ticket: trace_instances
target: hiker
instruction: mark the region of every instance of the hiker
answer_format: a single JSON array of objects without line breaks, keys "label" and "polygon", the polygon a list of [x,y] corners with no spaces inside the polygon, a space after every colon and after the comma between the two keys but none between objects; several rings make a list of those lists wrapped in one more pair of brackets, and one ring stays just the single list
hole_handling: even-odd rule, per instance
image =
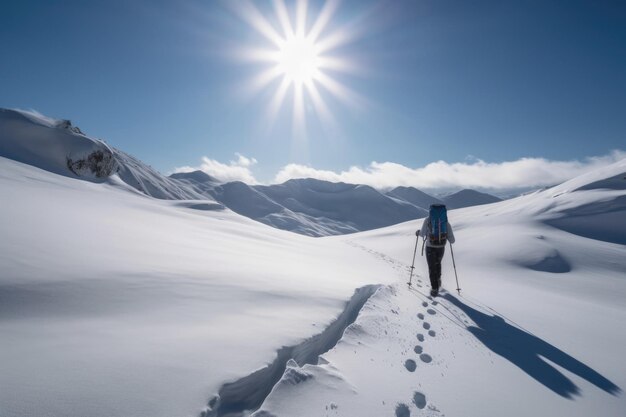
[{"label": "hiker", "polygon": [[416,236],[422,236],[426,247],[426,257],[429,269],[429,276],[431,284],[431,296],[437,296],[441,285],[441,263],[445,250],[445,246],[448,241],[453,244],[455,239],[451,225],[447,222],[447,213],[446,206],[442,204],[431,204],[429,211],[429,216],[425,218],[421,230],[416,231]]}]

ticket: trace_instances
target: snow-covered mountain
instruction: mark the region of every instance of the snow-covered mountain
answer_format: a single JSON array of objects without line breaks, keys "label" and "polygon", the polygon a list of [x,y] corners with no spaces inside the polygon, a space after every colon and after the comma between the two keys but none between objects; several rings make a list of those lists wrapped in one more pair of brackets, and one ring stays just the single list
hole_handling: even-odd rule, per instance
[{"label": "snow-covered mountain", "polygon": [[232,210],[237,213],[273,227],[310,236],[321,236],[353,232],[354,229],[338,221],[326,218],[315,218],[304,213],[295,212],[279,204],[257,189],[242,182],[230,182],[214,188],[210,193],[216,199]]},{"label": "snow-covered mountain", "polygon": [[265,186],[259,185],[251,186],[241,182],[219,183],[201,171],[174,174],[169,177],[183,183],[195,190],[214,199],[235,212],[270,226],[310,236],[324,236],[350,233],[382,227],[425,216],[426,211],[404,200],[392,198],[368,186],[342,183],[334,183],[313,179],[294,179],[281,184]]},{"label": "snow-covered mountain", "polygon": [[[277,228],[315,237],[351,233],[379,228],[426,216],[429,205],[440,200],[411,187],[398,187],[384,194],[369,186],[329,182],[312,179],[299,179],[268,186],[252,186],[239,182],[223,183],[201,171],[174,174],[166,177],[134,157],[86,135],[67,120],[54,120],[34,112],[0,109],[0,155],[62,175],[94,182],[107,182],[160,199],[183,200],[178,205],[202,210],[226,208],[252,219]],[[496,201],[495,197],[469,190],[465,190],[450,197],[449,207],[456,208]]]},{"label": "snow-covered mountain", "polygon": [[303,215],[317,223],[326,224],[335,224],[334,230],[342,233],[369,230],[387,226],[423,216],[423,212],[410,205],[394,201],[370,186],[340,183],[334,183],[313,179],[294,179],[278,185],[262,186],[257,186],[253,188],[290,211]]},{"label": "snow-covered mountain", "polygon": [[80,177],[86,180],[101,181],[107,178],[115,172],[118,167],[112,151],[104,142],[87,137],[76,127],[72,126],[68,120],[55,120],[34,113],[12,110],[0,109],[0,155],[21,162],[31,165],[62,175]]},{"label": "snow-covered mountain", "polygon": [[441,204],[444,202],[439,199],[413,187],[409,187],[399,186],[387,192],[386,195],[393,198],[410,203],[416,207],[424,210],[426,216],[426,213],[431,204]]},{"label": "snow-covered mountain", "polygon": [[0,109],[0,156],[31,165],[61,175],[93,182],[103,182],[116,183],[121,186],[129,186],[146,195],[162,199],[191,200],[212,200],[209,196],[203,195],[163,175],[137,159],[98,140],[85,135],[79,128],[73,126],[69,120],[55,120],[33,112],[4,109]]},{"label": "snow-covered mountain", "polygon": [[[221,184],[201,171],[173,174],[171,178],[183,181],[197,191],[213,198],[235,212],[273,227],[311,236],[325,236],[350,233],[375,229],[426,216],[430,205],[434,203],[443,203],[443,201],[412,187],[398,187],[388,192],[384,193],[365,185],[335,183],[314,179],[293,179],[284,183],[266,186],[260,185],[250,186],[241,182]],[[451,208],[458,208],[500,201],[497,197],[471,190],[465,190],[450,197]]]},{"label": "snow-covered mountain", "polygon": [[465,189],[443,197],[441,199],[446,206],[450,209],[454,209],[486,204],[502,201],[500,198],[486,193],[470,189]]},{"label": "snow-covered mountain", "polygon": [[502,199],[486,193],[470,189],[466,189],[438,198],[412,187],[397,187],[386,193],[386,195],[394,199],[406,202],[413,205],[418,208],[423,209],[425,216],[428,209],[431,204],[444,204],[450,209],[455,209],[468,207],[502,201]]},{"label": "snow-covered mountain", "polygon": [[[2,115],[0,131],[32,129],[36,136],[60,137],[57,142],[8,144],[15,136],[0,136],[0,237],[0,413],[3,417],[46,416],[143,417],[234,416],[275,417],[413,415],[477,417],[551,415],[621,417],[625,408],[626,362],[622,361],[626,315],[626,160],[539,192],[488,205],[452,210],[449,215],[457,240],[453,248],[461,294],[456,293],[455,271],[448,247],[443,266],[443,297],[429,298],[427,265],[418,253],[411,288],[406,285],[414,253],[416,221],[349,235],[314,239],[270,227],[229,210],[198,209],[194,204],[210,204],[201,188],[188,187],[181,179],[168,179],[204,199],[197,201],[146,198],[114,172],[106,178],[108,163],[128,164],[122,155],[62,123],[33,127]],[[258,189],[236,183],[210,186],[226,195],[257,193],[271,215],[270,194],[287,206],[290,189]],[[346,192],[373,198],[370,190],[340,184],[335,195],[321,183],[329,202]],[[303,181],[309,189],[298,195],[306,210],[325,208],[311,199],[318,185]],[[142,181],[154,181],[137,165]],[[170,193],[169,182],[159,182]]]},{"label": "snow-covered mountain", "polygon": [[197,171],[174,173],[168,177],[185,184],[196,191],[201,194],[208,194],[217,186],[224,183],[200,170],[195,170]]}]

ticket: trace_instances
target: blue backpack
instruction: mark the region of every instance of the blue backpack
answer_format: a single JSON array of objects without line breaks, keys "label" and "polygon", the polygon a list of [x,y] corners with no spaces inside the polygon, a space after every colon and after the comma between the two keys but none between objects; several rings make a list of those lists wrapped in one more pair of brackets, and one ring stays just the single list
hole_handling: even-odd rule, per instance
[{"label": "blue backpack", "polygon": [[429,241],[432,246],[445,246],[447,241],[447,223],[448,223],[446,206],[442,204],[431,204],[429,212],[429,235],[428,237]]}]

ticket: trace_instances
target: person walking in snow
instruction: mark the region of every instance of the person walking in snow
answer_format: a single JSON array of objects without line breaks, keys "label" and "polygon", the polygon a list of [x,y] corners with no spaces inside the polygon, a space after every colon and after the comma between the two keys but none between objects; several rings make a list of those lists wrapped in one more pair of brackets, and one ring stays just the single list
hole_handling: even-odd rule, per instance
[{"label": "person walking in snow", "polygon": [[453,245],[455,239],[452,228],[447,219],[447,213],[446,206],[442,204],[431,204],[429,211],[429,216],[425,218],[421,230],[416,231],[416,236],[422,236],[426,247],[426,257],[429,269],[429,276],[431,284],[431,296],[437,296],[441,285],[441,264],[445,251],[445,246],[448,241]]}]

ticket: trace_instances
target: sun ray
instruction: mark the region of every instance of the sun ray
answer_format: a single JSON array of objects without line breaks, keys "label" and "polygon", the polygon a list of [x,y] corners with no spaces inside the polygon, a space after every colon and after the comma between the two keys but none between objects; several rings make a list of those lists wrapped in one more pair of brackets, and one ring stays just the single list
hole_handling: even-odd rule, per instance
[{"label": "sun ray", "polygon": [[348,60],[336,57],[322,56],[324,57],[318,57],[318,69],[326,69],[346,73],[354,73],[359,71],[354,64]]},{"label": "sun ray", "polygon": [[352,90],[323,73],[319,72],[316,79],[319,83],[322,86],[333,95],[348,105],[355,107],[363,107],[364,101],[362,97]]},{"label": "sun ray", "polygon": [[330,21],[336,10],[338,5],[338,0],[327,0],[324,5],[317,18],[314,24],[308,34],[309,39],[313,42],[316,42],[320,35],[326,27]]},{"label": "sun ray", "polygon": [[334,118],[320,94],[315,83],[311,81],[304,84],[313,104],[313,106],[317,115],[324,124],[333,127],[336,125],[335,119]]},{"label": "sun ray", "polygon": [[249,88],[253,93],[258,92],[262,90],[268,86],[271,82],[278,78],[282,75],[281,71],[277,67],[272,67],[267,69],[253,78],[249,83]]},{"label": "sun ray", "polygon": [[268,127],[271,129],[273,126],[279,113],[282,106],[285,100],[286,95],[290,85],[289,79],[283,78],[278,88],[275,92],[272,98],[269,106],[267,111],[268,119]]},{"label": "sun ray", "polygon": [[341,28],[332,33],[316,42],[317,47],[320,54],[321,54],[330,50],[338,48],[353,41],[355,39],[355,35],[351,33],[347,30],[345,28]]},{"label": "sun ray", "polygon": [[300,38],[304,38],[306,30],[307,10],[308,7],[307,0],[297,0],[296,7],[296,18],[295,33],[296,37]]},{"label": "sun ray", "polygon": [[281,36],[276,31],[262,14],[249,0],[238,3],[239,7],[234,8],[235,12],[254,29],[269,40],[276,45],[279,45],[282,40]]},{"label": "sun ray", "polygon": [[293,111],[294,113],[292,125],[292,130],[294,138],[304,138],[306,135],[306,122],[304,108],[304,103],[303,84],[294,84],[293,105]]},{"label": "sun ray", "polygon": [[289,39],[294,37],[295,35],[285,4],[283,0],[274,0],[274,9],[284,34],[284,39]]},{"label": "sun ray", "polygon": [[274,63],[278,58],[278,53],[276,50],[256,48],[242,48],[236,53],[236,57],[244,61],[258,62],[269,63]]}]

